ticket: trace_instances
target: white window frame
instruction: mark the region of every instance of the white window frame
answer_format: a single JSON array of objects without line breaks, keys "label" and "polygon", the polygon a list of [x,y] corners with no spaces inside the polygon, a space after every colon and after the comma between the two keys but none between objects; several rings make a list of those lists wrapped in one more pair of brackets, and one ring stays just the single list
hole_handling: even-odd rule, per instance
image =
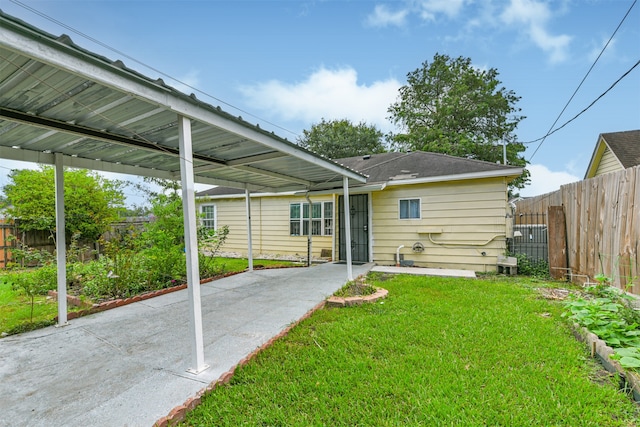
[{"label": "white window frame", "polygon": [[[306,202],[289,203],[289,228],[290,236],[308,236],[311,231],[312,236],[332,236],[335,223],[334,220],[334,205],[333,201],[323,201],[321,202],[314,202],[310,205]],[[292,206],[297,206],[300,214],[298,218],[291,218]],[[313,215],[313,205],[320,205],[320,217],[314,217]],[[297,228],[301,232],[294,234],[292,231],[294,223],[297,223]],[[313,233],[315,222],[316,224],[315,228],[320,230],[320,233]],[[326,208],[329,203],[331,205],[331,209]],[[331,221],[330,226],[326,221]],[[325,214],[330,213],[330,217]]]},{"label": "white window frame", "polygon": [[[417,220],[421,219],[421,209],[422,205],[421,198],[403,198],[398,200],[398,219],[401,220]],[[408,212],[409,216],[405,218],[402,217],[402,210],[401,206],[403,201],[409,202],[409,210]],[[415,217],[410,216],[411,214],[411,202],[413,201],[417,201],[418,203],[418,215],[419,216]]]},{"label": "white window frame", "polygon": [[[212,229],[217,230],[217,208],[216,204],[202,204],[199,209],[200,215],[200,222],[202,226],[208,229]],[[205,209],[212,206],[213,210],[213,218],[208,218]],[[213,226],[212,228],[208,222],[213,221]]]}]

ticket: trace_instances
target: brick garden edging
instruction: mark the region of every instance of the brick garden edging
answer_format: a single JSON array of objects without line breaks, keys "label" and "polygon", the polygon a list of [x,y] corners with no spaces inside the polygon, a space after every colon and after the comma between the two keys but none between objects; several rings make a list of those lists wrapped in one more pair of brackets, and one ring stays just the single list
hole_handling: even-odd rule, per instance
[{"label": "brick garden edging", "polygon": [[597,357],[605,369],[611,373],[619,373],[621,380],[620,388],[630,392],[633,399],[636,403],[640,403],[640,375],[633,372],[622,367],[618,361],[610,358],[609,356],[614,354],[614,350],[596,335],[587,329],[574,323],[573,328],[574,335],[578,340],[586,343],[590,349],[592,357]]},{"label": "brick garden edging", "polygon": [[344,298],[335,296],[331,296],[327,301],[327,306],[332,307],[343,307],[347,306],[360,305],[364,303],[372,303],[384,298],[388,295],[388,290],[381,288],[376,288],[376,292],[370,295],[361,296],[345,297]]},{"label": "brick garden edging", "polygon": [[279,339],[285,336],[297,325],[308,318],[316,311],[322,309],[325,305],[327,301],[322,301],[306,313],[297,321],[288,325],[279,333],[267,341],[244,358],[242,359],[228,371],[224,373],[215,381],[211,383],[205,388],[197,392],[195,396],[188,399],[182,404],[172,409],[167,416],[163,417],[156,421],[153,427],[167,427],[172,426],[181,422],[185,419],[187,413],[192,410],[200,404],[203,398],[211,393],[219,386],[229,383],[235,372],[238,368],[246,365],[261,352],[270,347]]}]

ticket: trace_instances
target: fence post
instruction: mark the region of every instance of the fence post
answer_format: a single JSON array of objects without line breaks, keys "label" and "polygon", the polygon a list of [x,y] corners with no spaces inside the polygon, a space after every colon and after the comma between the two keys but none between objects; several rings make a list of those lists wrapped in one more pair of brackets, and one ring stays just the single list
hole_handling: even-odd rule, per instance
[{"label": "fence post", "polygon": [[547,218],[548,220],[548,251],[550,275],[554,279],[563,279],[567,270],[567,252],[566,231],[565,218],[563,206],[549,206]]}]

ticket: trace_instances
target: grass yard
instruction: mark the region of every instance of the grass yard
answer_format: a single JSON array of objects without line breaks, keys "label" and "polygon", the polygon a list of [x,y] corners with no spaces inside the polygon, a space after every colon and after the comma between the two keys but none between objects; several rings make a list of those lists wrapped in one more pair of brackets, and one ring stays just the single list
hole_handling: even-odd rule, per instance
[{"label": "grass yard", "polygon": [[0,333],[14,333],[32,329],[36,327],[48,326],[54,323],[53,319],[57,314],[57,303],[54,301],[47,300],[45,296],[36,296],[35,301],[33,315],[33,324],[30,320],[31,314],[31,299],[19,291],[13,289],[11,284],[0,281]]},{"label": "grass yard", "polygon": [[296,426],[336,425],[401,426],[638,426],[638,407],[614,385],[615,379],[602,381],[598,364],[591,360],[585,347],[574,339],[566,322],[560,318],[562,306],[540,298],[535,291],[512,280],[480,280],[431,278],[413,276],[395,276],[389,280],[369,282],[389,289],[389,297],[379,303],[354,307],[318,311],[236,373],[229,384],[218,387],[186,418],[185,426],[237,426],[241,425]]}]

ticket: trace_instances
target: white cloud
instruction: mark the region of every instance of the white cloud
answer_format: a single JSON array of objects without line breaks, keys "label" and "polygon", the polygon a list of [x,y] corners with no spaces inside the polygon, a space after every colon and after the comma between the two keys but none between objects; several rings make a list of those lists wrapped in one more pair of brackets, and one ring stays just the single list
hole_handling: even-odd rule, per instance
[{"label": "white cloud", "polygon": [[419,3],[421,17],[426,20],[435,20],[437,14],[444,14],[451,18],[457,16],[461,11],[465,3],[465,0],[424,0]]},{"label": "white cloud", "polygon": [[329,120],[345,118],[356,124],[362,121],[375,126],[385,132],[393,129],[387,118],[387,109],[396,99],[401,83],[392,78],[368,85],[358,84],[357,73],[353,68],[348,67],[332,70],[323,67],[309,76],[306,80],[296,83],[289,83],[273,80],[251,86],[245,86],[240,89],[251,105],[251,109],[258,109],[278,119],[288,121],[302,121],[308,124],[317,123],[323,118]]},{"label": "white cloud", "polygon": [[587,59],[588,63],[593,63],[598,57],[602,52],[602,55],[600,59],[605,58],[614,58],[617,56],[615,47],[616,43],[616,39],[611,40],[604,52],[602,51],[610,37],[605,37],[598,42],[592,42],[592,47],[590,51],[587,55]]},{"label": "white cloud", "polygon": [[409,10],[403,9],[393,12],[388,9],[385,5],[376,5],[373,12],[367,17],[366,22],[367,25],[373,27],[381,27],[394,26],[401,27],[405,25],[407,14],[408,16]]},{"label": "white cloud", "polygon": [[567,35],[552,35],[547,29],[547,24],[551,17],[551,13],[546,3],[534,0],[511,0],[508,6],[501,15],[501,19],[504,23],[515,27],[522,26],[525,33],[533,42],[537,46],[550,55],[549,59],[552,63],[563,62],[567,57],[567,51],[572,38]]},{"label": "white cloud", "polygon": [[530,197],[548,193],[558,190],[562,184],[563,185],[581,180],[579,177],[565,171],[554,172],[549,170],[546,166],[539,164],[533,164],[526,166],[531,175],[531,183],[526,187],[520,191],[520,195],[524,197]]}]

